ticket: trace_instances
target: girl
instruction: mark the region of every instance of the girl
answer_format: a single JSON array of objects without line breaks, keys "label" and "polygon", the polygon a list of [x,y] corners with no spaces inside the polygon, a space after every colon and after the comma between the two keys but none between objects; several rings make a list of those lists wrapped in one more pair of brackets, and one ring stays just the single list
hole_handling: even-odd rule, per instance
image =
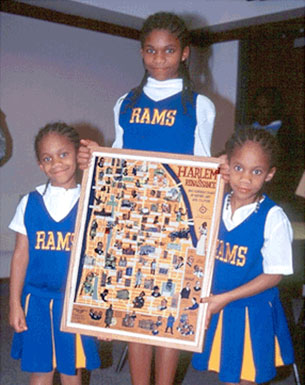
[{"label": "girl", "polygon": [[[190,37],[184,21],[174,14],[161,12],[150,16],[144,23],[140,35],[141,53],[145,69],[144,77],[139,85],[123,96],[119,98],[114,108],[115,128],[116,135],[113,147],[118,148],[131,149],[210,156],[210,147],[215,115],[215,109],[213,103],[207,98],[194,92],[192,88],[187,63],[190,52]],[[151,364],[153,350],[152,346],[135,343],[129,343],[128,354],[131,375],[133,385],[146,385],[150,383]],[[173,383],[179,355],[179,350],[156,347],[155,384],[160,385],[168,385]],[[82,141],[83,145],[80,149],[78,156],[79,165],[83,169],[87,167],[90,156],[88,147],[95,145],[89,141]]]},{"label": "girl", "polygon": [[226,150],[229,162],[229,178],[232,191],[225,198],[214,270],[214,276],[212,289],[213,297],[202,298],[201,302],[208,303],[207,314],[207,324],[211,321],[206,336],[204,351],[193,355],[193,366],[199,370],[209,369],[219,372],[219,379],[227,384],[252,384],[270,381],[276,374],[275,366],[294,363],[292,343],[276,286],[280,281],[283,274],[292,274],[292,231],[291,226],[283,210],[261,192],[265,183],[274,177],[277,146],[276,140],[268,131],[246,128],[235,133],[227,143]]},{"label": "girl", "polygon": [[30,385],[52,385],[55,367],[60,373],[62,385],[81,385],[81,368],[94,369],[101,366],[95,340],[92,338],[61,332],[60,327],[63,299],[80,189],[76,182],[76,171],[77,167],[76,156],[79,145],[79,138],[76,131],[64,123],[47,124],[41,129],[35,139],[35,151],[40,169],[46,174],[48,181],[46,185],[38,186],[36,190],[23,197],[17,208],[16,213],[9,227],[16,232],[16,244],[11,265],[10,296],[10,324],[15,330],[12,347],[12,358],[21,359],[22,370],[31,372]]}]

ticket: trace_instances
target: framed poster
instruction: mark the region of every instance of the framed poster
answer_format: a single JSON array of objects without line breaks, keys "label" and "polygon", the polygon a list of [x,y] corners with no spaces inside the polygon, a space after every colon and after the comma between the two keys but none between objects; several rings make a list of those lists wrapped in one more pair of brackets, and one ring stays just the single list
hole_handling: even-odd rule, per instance
[{"label": "framed poster", "polygon": [[200,297],[209,296],[223,194],[223,182],[219,172],[219,159],[161,153],[112,149],[99,147],[94,151],[91,167],[84,173],[68,277],[62,323],[62,330],[95,336],[169,347],[192,351],[202,351],[206,305],[200,304]]}]

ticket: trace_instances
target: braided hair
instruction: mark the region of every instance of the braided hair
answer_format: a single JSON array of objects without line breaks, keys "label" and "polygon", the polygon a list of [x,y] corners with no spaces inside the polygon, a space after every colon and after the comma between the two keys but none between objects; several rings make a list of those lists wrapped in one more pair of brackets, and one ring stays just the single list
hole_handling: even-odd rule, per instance
[{"label": "braided hair", "polygon": [[[63,122],[55,122],[53,123],[49,123],[44,126],[39,131],[35,138],[34,145],[35,152],[38,162],[40,162],[39,151],[39,146],[43,138],[49,134],[54,133],[66,137],[74,146],[77,152],[79,145],[80,140],[78,132],[72,127]],[[50,182],[48,179],[43,195],[44,195]]]},{"label": "braided hair", "polygon": [[270,168],[277,166],[279,155],[279,147],[278,142],[276,137],[269,132],[264,129],[258,129],[248,126],[245,127],[236,130],[229,140],[226,143],[225,148],[229,161],[230,161],[235,149],[238,147],[242,147],[247,141],[254,142],[260,144],[262,149],[269,159],[269,164]]},{"label": "braided hair", "polygon": [[[148,17],[144,23],[140,32],[140,38],[141,46],[143,49],[147,36],[154,30],[165,30],[176,36],[180,43],[182,51],[186,47],[190,45],[190,33],[184,21],[178,16],[172,13],[166,12],[158,12]],[[192,94],[192,84],[187,63],[181,60],[178,71],[179,76],[183,78],[182,100],[184,111],[185,113],[187,109],[187,102],[193,103]],[[132,108],[141,94],[149,76],[148,72],[146,69],[143,78],[139,85],[132,90],[132,95],[126,108]]]}]

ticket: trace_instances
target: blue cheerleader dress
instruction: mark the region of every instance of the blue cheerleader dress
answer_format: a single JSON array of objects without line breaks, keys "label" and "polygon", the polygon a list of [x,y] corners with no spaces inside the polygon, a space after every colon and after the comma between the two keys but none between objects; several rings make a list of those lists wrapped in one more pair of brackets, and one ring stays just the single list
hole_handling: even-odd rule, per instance
[{"label": "blue cheerleader dress", "polygon": [[77,208],[77,203],[64,219],[58,222],[54,221],[47,211],[41,194],[36,191],[29,194],[28,200],[24,216],[24,221],[29,242],[29,261],[22,296],[22,303],[25,313],[28,330],[14,334],[11,352],[12,358],[21,359],[21,367],[23,371],[34,372],[49,372],[56,368],[61,373],[68,375],[75,375],[78,368],[86,368],[90,370],[100,367],[100,361],[96,339],[91,337],[77,335],[60,331],[60,325],[63,307],[64,294]]},{"label": "blue cheerleader dress", "polygon": [[[198,370],[209,370],[218,372],[220,381],[238,383],[243,380],[261,383],[270,381],[276,374],[276,366],[292,364],[294,360],[294,356],[292,342],[284,312],[280,301],[278,289],[274,287],[256,295],[229,303],[220,313],[213,315],[205,337],[204,349],[202,353],[194,353],[192,360],[193,367]],[[265,196],[257,212],[253,212],[249,217],[231,231],[227,230],[223,221],[221,220],[212,287],[212,294],[219,294],[229,291],[246,283],[263,273],[263,258],[261,252],[264,241],[264,227],[268,211],[276,204]]]}]

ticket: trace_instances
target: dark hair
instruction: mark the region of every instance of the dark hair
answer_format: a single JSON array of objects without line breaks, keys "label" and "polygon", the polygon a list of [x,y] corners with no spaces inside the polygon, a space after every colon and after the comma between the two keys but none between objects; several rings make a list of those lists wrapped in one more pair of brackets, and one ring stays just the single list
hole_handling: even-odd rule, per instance
[{"label": "dark hair", "polygon": [[51,133],[55,133],[62,136],[66,137],[70,142],[74,144],[76,150],[78,150],[79,146],[79,135],[77,131],[72,127],[63,122],[56,122],[52,123],[47,124],[39,130],[38,134],[36,135],[34,145],[36,157],[39,162],[39,145],[42,139],[47,135]]},{"label": "dark hair", "polygon": [[[140,32],[140,40],[142,48],[144,47],[146,37],[154,30],[158,29],[161,30],[165,30],[175,35],[178,39],[181,45],[181,50],[190,45],[190,33],[184,21],[178,16],[172,13],[164,12],[158,12],[148,17],[145,21]],[[186,106],[187,102],[193,103],[192,96],[192,86],[188,66],[186,61],[181,61],[179,67],[179,76],[181,76],[183,80],[182,99],[184,110],[186,113],[187,107]],[[133,93],[128,104],[127,108],[132,108],[136,102],[141,93],[149,75],[146,69],[144,75],[144,76],[140,84],[132,90]]]},{"label": "dark hair", "polygon": [[[282,97],[278,89],[274,87],[259,87],[256,91],[253,98],[252,103],[255,108],[257,101],[259,98],[264,97],[270,109],[270,113],[273,115],[269,118],[272,120],[275,119],[279,119],[282,117],[283,113],[283,104]],[[258,119],[260,117],[254,116],[253,115],[252,120]]]},{"label": "dark hair", "polygon": [[248,141],[252,142],[259,143],[262,149],[269,157],[270,167],[273,167],[277,165],[279,154],[279,146],[276,137],[264,129],[257,129],[250,127],[246,126],[235,131],[231,138],[226,142],[225,149],[227,155],[230,162],[230,160],[234,151],[237,147],[241,147]]}]

